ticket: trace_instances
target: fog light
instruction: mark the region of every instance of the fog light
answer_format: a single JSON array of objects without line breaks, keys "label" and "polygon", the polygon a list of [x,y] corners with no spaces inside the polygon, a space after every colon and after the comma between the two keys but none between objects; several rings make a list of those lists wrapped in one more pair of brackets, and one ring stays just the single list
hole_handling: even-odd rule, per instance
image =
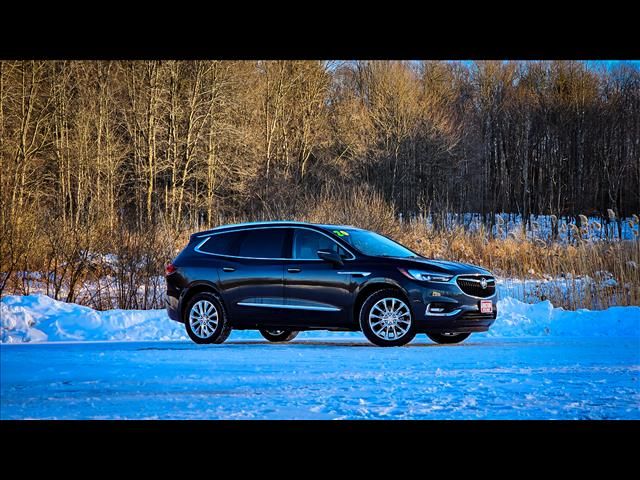
[{"label": "fog light", "polygon": [[434,302],[427,305],[425,312],[425,315],[444,316],[448,316],[455,315],[462,310],[453,304],[443,303],[442,302],[438,303]]}]

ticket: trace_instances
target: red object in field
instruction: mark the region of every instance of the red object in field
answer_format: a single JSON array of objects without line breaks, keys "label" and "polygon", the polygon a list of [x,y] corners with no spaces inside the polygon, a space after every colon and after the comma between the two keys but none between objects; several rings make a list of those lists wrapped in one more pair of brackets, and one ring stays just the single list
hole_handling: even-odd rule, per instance
[{"label": "red object in field", "polygon": [[170,263],[166,265],[165,270],[165,275],[169,275],[175,272],[176,272],[176,267],[171,263]]}]

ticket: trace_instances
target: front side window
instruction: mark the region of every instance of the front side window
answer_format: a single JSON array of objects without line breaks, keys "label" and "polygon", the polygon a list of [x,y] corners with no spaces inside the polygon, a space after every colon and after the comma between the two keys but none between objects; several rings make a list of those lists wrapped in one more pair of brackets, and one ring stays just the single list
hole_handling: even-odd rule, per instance
[{"label": "front side window", "polygon": [[283,249],[287,230],[284,228],[265,228],[259,229],[246,230],[245,235],[240,241],[237,255],[241,257],[258,258],[273,259],[284,258]]},{"label": "front side window", "polygon": [[317,232],[310,230],[298,228],[294,229],[292,250],[294,259],[305,260],[318,260],[317,250],[327,250],[335,252],[339,254],[344,258],[352,257],[349,253],[335,242],[326,236]]}]

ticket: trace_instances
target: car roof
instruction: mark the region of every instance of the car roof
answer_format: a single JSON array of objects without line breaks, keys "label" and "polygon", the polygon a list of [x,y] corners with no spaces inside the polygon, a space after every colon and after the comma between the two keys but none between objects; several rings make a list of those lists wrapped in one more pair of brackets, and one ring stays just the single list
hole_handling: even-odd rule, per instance
[{"label": "car roof", "polygon": [[244,227],[293,226],[291,227],[300,226],[309,226],[327,230],[343,229],[356,230],[363,230],[354,226],[346,225],[321,224],[297,221],[258,221],[256,222],[249,222],[233,224],[223,225],[207,230],[202,231],[192,234],[195,236],[200,237],[228,230],[242,229]]}]

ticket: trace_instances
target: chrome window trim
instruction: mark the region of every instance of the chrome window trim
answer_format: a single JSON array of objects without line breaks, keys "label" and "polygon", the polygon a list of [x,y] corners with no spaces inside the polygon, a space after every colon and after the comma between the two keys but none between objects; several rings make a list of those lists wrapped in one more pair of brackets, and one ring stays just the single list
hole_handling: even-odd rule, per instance
[{"label": "chrome window trim", "polygon": [[194,247],[194,251],[202,254],[216,256],[214,257],[233,258],[243,259],[264,260],[291,261],[317,261],[321,262],[325,261],[321,259],[306,259],[282,258],[249,257],[220,254],[203,251],[200,249],[212,236],[243,231],[264,229],[285,228],[295,229],[296,228],[309,230],[324,235],[341,248],[348,252],[352,257],[343,260],[348,261],[356,260],[356,256],[348,249],[339,244],[338,242],[326,233],[316,229],[303,226],[291,225],[278,225],[274,226],[245,227],[218,232],[213,232],[196,238],[205,238]]},{"label": "chrome window trim", "polygon": [[340,311],[340,308],[332,307],[310,306],[296,305],[274,304],[263,303],[245,302],[238,302],[237,305],[240,306],[261,307],[268,308],[273,308],[294,309],[299,310],[322,311]]}]

